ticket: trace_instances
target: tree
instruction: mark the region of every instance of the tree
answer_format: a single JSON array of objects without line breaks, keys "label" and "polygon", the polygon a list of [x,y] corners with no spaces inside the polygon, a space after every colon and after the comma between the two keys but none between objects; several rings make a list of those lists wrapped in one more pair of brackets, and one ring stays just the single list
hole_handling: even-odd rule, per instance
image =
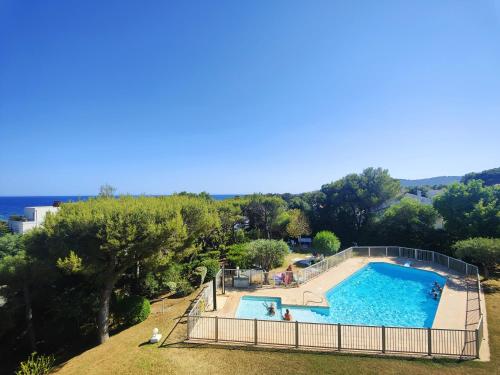
[{"label": "tree", "polygon": [[312,246],[315,251],[321,254],[328,255],[332,255],[336,253],[339,249],[341,244],[339,240],[335,234],[329,231],[319,231],[315,236],[312,243]]},{"label": "tree", "polygon": [[360,174],[350,174],[335,182],[323,185],[321,191],[326,195],[325,203],[321,212],[323,228],[337,228],[341,233],[341,239],[350,241],[359,240],[362,230],[371,220],[377,211],[383,208],[383,204],[389,200],[396,197],[400,190],[400,182],[389,175],[388,171],[380,168],[367,168]]},{"label": "tree", "polygon": [[[218,224],[213,206],[205,200],[197,198],[173,196],[175,197],[121,197],[117,199],[91,199],[87,201],[63,205],[57,215],[51,215],[44,221],[47,254],[62,263],[76,263],[81,265],[81,271],[97,286],[99,293],[97,324],[100,343],[107,340],[109,336],[109,306],[112,293],[118,280],[129,268],[159,252],[189,255],[195,253],[199,247],[198,239],[214,229]],[[76,262],[74,255],[82,259],[81,263]]]},{"label": "tree", "polygon": [[25,309],[25,317],[27,337],[32,351],[36,351],[36,343],[35,332],[33,324],[33,315],[31,293],[30,291],[33,278],[36,277],[34,267],[34,260],[27,255],[24,247],[24,243],[21,236],[15,235],[7,235],[0,238],[2,240],[9,236],[12,241],[8,244],[16,246],[4,252],[0,259],[0,285],[7,285],[11,290],[20,292],[23,297]]},{"label": "tree", "polygon": [[9,233],[2,236],[0,236],[0,259],[6,256],[10,255],[14,255],[19,252],[19,249],[22,249],[24,245],[23,244],[22,235],[18,234],[13,234]]},{"label": "tree", "polygon": [[114,187],[108,184],[103,184],[105,185],[100,186],[100,188],[98,196],[102,198],[113,198],[115,195],[117,189]]},{"label": "tree", "polygon": [[231,267],[238,267],[244,269],[252,267],[252,260],[249,253],[248,243],[239,243],[229,246],[227,254],[227,258],[230,263]]},{"label": "tree", "polygon": [[293,209],[288,211],[289,221],[286,227],[286,231],[289,237],[294,238],[299,238],[304,235],[309,235],[311,232],[309,221],[307,217],[305,216],[304,212],[299,209]]},{"label": "tree", "polygon": [[479,173],[469,173],[462,177],[461,182],[466,184],[472,180],[479,179],[477,180],[482,180],[485,186],[490,186],[500,184],[500,167],[495,168],[483,171]]},{"label": "tree", "polygon": [[438,196],[434,200],[434,207],[443,218],[445,223],[445,228],[455,241],[472,237],[500,237],[500,186],[484,186],[481,180],[471,180],[466,184],[456,183],[449,186],[444,193]]},{"label": "tree", "polygon": [[272,240],[258,239],[247,244],[249,257],[253,263],[261,267],[266,272],[283,264],[285,257],[289,251],[288,245],[283,240]]},{"label": "tree", "polygon": [[484,276],[487,280],[489,276],[489,270],[495,268],[498,264],[500,260],[500,238],[483,238],[479,237],[477,238],[472,238],[456,242],[453,247],[458,257],[466,261],[481,265],[484,271]]},{"label": "tree", "polygon": [[391,206],[384,212],[376,227],[377,232],[383,243],[388,244],[397,244],[403,246],[421,248],[425,248],[433,234],[434,228],[438,215],[436,211],[432,206],[423,204],[410,198],[403,198],[399,203]]},{"label": "tree", "polygon": [[0,237],[5,235],[6,234],[11,233],[10,229],[7,222],[3,220],[0,220]]},{"label": "tree", "polygon": [[263,235],[268,239],[271,239],[272,229],[280,213],[284,211],[286,207],[286,203],[281,197],[277,196],[258,194],[254,194],[246,198],[246,202],[242,206],[244,215],[248,218],[250,227],[256,231],[259,238]]}]

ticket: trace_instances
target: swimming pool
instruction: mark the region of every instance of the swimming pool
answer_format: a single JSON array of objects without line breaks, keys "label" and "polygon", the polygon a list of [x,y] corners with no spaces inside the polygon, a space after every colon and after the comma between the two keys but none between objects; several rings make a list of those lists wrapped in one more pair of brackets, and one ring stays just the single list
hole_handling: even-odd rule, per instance
[{"label": "swimming pool", "polygon": [[[436,273],[382,262],[372,262],[367,265],[334,287],[327,291],[326,296],[329,307],[320,307],[285,305],[281,303],[281,298],[245,296],[241,298],[236,314],[236,318],[253,318],[269,320],[282,320],[282,316],[287,308],[291,311],[292,319],[303,322],[355,324],[360,325],[380,325],[402,327],[431,327],[439,304],[439,299],[435,300],[429,292],[436,281],[442,288],[447,280]],[[266,306],[273,302],[277,308],[275,316],[268,316]]]}]

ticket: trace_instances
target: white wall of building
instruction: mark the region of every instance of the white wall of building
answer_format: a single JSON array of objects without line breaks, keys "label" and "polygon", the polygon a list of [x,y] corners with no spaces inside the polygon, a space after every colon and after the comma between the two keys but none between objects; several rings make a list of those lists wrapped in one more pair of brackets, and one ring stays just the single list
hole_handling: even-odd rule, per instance
[{"label": "white wall of building", "polygon": [[40,206],[36,207],[26,207],[24,210],[24,215],[28,221],[17,221],[9,220],[8,224],[11,230],[15,233],[24,233],[43,224],[47,213],[56,213],[59,209],[59,207],[47,206]]}]

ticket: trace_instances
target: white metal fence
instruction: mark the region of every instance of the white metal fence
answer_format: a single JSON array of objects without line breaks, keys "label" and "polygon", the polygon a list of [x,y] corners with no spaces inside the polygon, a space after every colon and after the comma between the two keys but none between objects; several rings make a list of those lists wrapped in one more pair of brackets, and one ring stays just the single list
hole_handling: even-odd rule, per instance
[{"label": "white metal fence", "polygon": [[337,350],[437,355],[461,357],[478,357],[483,336],[483,317],[480,304],[481,298],[481,288],[478,267],[434,251],[394,246],[369,246],[367,247],[351,247],[297,272],[266,272],[259,270],[220,270],[216,277],[215,286],[218,290],[233,282],[235,277],[247,279],[249,286],[289,287],[304,284],[353,256],[382,257],[398,257],[434,263],[462,275],[467,283],[467,317],[478,322],[466,322],[465,330],[449,329],[370,326],[310,323],[212,317],[202,316],[203,312],[213,308],[213,282],[207,283],[194,302],[188,316],[188,339],[218,342],[227,342],[293,346],[297,348],[319,348]]}]

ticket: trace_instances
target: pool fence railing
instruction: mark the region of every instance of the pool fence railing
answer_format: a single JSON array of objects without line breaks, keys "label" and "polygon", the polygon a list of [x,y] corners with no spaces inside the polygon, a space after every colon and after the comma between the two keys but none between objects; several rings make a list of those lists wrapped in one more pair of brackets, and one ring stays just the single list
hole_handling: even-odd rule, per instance
[{"label": "pool fence railing", "polygon": [[[481,288],[478,267],[455,258],[433,251],[394,246],[365,246],[363,247],[351,247],[298,271],[290,272],[265,272],[261,270],[239,269],[221,269],[213,281],[206,284],[191,306],[187,316],[187,340],[193,341],[294,347],[298,349],[317,349],[339,351],[357,351],[373,353],[438,356],[449,356],[463,358],[479,358],[480,347],[484,336],[484,325],[481,307]],[[235,282],[241,283],[236,287],[292,287],[302,285],[341,263],[345,260],[354,256],[373,257],[393,257],[433,263],[441,266],[463,277],[467,291],[466,321],[464,329],[421,328],[297,322],[204,316],[204,312],[216,309],[217,293],[224,293],[226,287],[233,287]]]}]

